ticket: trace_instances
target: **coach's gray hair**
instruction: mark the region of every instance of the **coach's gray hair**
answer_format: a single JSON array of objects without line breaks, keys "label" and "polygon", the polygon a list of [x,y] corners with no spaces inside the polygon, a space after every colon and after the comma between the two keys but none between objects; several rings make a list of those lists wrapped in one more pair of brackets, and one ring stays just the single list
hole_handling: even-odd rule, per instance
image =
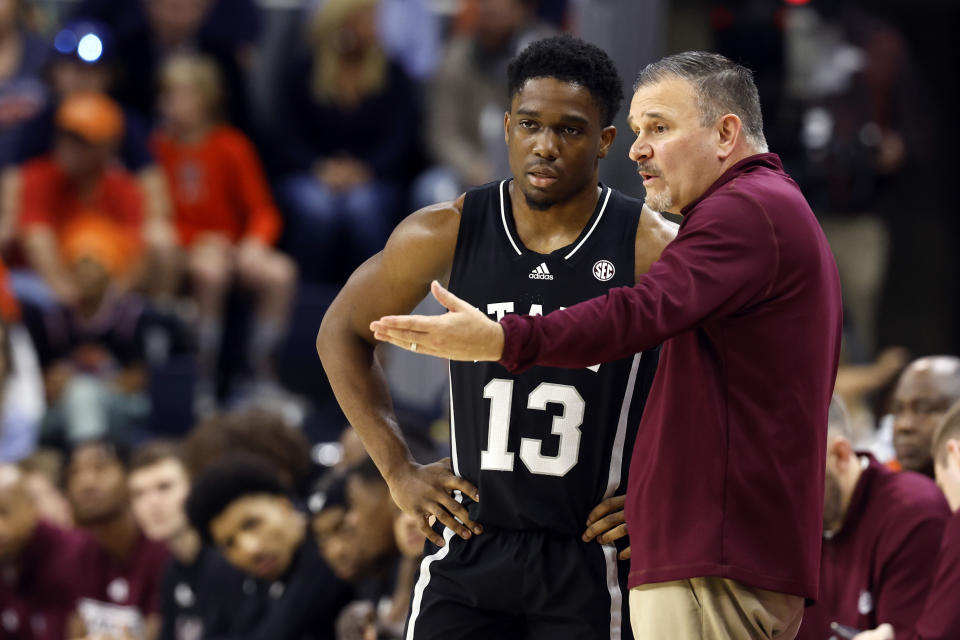
[{"label": "coach's gray hair", "polygon": [[758,91],[751,71],[719,54],[699,51],[691,51],[665,57],[644,67],[640,72],[634,86],[634,91],[644,86],[656,83],[671,77],[676,77],[690,82],[694,87],[702,127],[711,125],[724,115],[730,113],[738,116],[743,124],[746,140],[759,153],[767,152],[768,148],[763,131],[762,115]]},{"label": "coach's gray hair", "polygon": [[842,437],[850,441],[852,436],[849,420],[849,416],[844,402],[838,395],[834,394],[831,399],[828,415],[828,435]]}]

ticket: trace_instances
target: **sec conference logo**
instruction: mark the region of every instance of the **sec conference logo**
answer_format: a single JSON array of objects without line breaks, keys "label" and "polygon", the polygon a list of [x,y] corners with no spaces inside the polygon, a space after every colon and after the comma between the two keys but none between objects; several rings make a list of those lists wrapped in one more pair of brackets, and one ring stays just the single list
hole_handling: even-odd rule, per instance
[{"label": "sec conference logo", "polygon": [[615,275],[615,267],[609,260],[599,260],[594,265],[592,271],[597,280],[604,282],[609,280]]}]

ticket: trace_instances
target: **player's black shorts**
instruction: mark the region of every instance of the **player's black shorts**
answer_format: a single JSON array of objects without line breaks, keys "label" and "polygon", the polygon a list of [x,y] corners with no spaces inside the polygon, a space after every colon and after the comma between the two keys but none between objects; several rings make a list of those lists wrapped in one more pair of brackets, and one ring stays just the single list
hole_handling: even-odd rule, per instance
[{"label": "player's black shorts", "polygon": [[485,529],[484,533],[466,541],[444,529],[445,547],[439,548],[428,541],[414,590],[404,640],[431,640],[494,639],[501,640],[630,639],[625,593],[625,564],[616,562],[616,548],[548,532]]}]

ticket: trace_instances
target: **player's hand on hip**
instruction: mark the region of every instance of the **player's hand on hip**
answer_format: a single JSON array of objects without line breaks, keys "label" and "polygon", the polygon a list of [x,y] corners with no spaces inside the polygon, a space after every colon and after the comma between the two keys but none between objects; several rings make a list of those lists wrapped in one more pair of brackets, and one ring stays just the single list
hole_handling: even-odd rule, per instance
[{"label": "player's hand on hip", "polygon": [[392,496],[397,505],[404,511],[416,517],[420,531],[437,546],[444,546],[444,538],[430,527],[430,518],[434,517],[462,538],[468,539],[474,534],[482,533],[481,525],[470,519],[467,509],[451,495],[455,491],[459,491],[479,502],[478,490],[474,485],[453,473],[450,458],[445,458],[427,465],[412,464],[404,471],[391,477],[389,483]]},{"label": "player's hand on hip", "polygon": [[[624,513],[625,495],[609,497],[595,507],[588,516],[587,523],[587,528],[582,537],[585,543],[595,539],[602,544],[611,544],[617,540],[628,536],[628,532]],[[618,554],[618,558],[622,560],[630,558],[630,547],[628,546]]]},{"label": "player's hand on hip", "polygon": [[370,328],[376,339],[393,344],[407,350],[459,361],[497,361],[501,358],[504,342],[503,328],[479,310],[459,298],[434,281],[430,289],[435,297],[449,312],[445,314],[436,316],[409,315],[405,316],[386,316],[371,323]]},{"label": "player's hand on hip", "polygon": [[857,634],[854,638],[854,640],[894,640],[895,636],[894,628],[889,624],[883,624],[875,629],[867,631]]}]

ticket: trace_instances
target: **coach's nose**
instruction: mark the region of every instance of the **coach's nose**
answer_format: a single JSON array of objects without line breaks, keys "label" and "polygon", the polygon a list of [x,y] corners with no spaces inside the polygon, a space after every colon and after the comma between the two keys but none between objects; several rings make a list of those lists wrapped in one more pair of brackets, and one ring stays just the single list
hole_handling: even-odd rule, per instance
[{"label": "coach's nose", "polygon": [[652,147],[646,142],[641,132],[636,138],[629,150],[628,155],[631,160],[635,162],[640,162],[645,161],[651,158],[653,154]]}]

